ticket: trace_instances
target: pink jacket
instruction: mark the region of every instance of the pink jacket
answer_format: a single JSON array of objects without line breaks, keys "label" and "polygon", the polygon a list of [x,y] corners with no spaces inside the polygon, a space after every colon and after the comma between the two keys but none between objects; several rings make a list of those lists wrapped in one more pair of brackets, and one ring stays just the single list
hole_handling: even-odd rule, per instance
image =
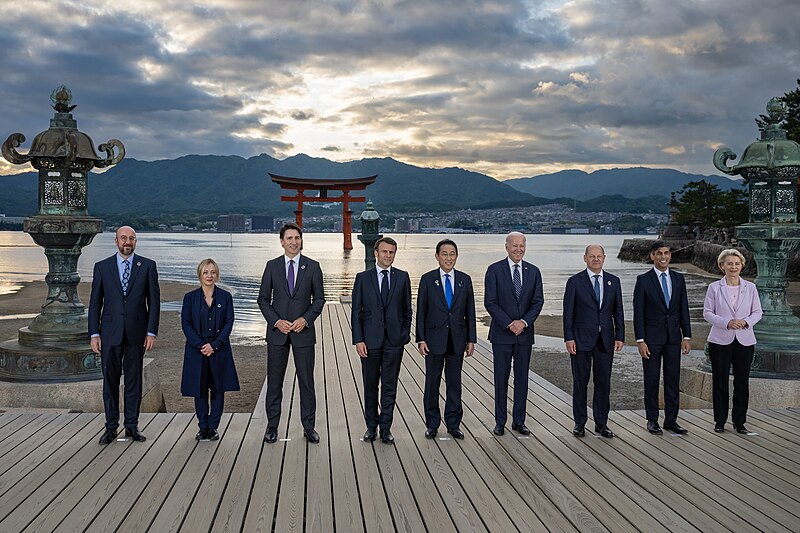
[{"label": "pink jacket", "polygon": [[[756,344],[756,339],[752,328],[762,317],[762,308],[756,286],[751,282],[741,279],[740,292],[735,309],[730,300],[724,276],[721,280],[711,283],[708,288],[704,303],[703,318],[712,325],[708,338],[709,342],[722,345],[731,344],[735,338],[744,346],[750,346]],[[728,322],[733,318],[744,319],[749,325],[747,329],[735,330],[727,329]]]}]

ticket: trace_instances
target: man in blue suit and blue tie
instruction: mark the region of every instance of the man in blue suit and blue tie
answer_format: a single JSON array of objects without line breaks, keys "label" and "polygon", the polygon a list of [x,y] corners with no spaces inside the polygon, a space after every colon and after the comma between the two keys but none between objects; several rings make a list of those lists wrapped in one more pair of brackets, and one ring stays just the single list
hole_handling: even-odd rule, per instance
[{"label": "man in blue suit and blue tie", "polygon": [[[394,438],[391,432],[397,385],[404,347],[409,342],[412,316],[410,280],[408,273],[393,266],[397,248],[396,240],[384,236],[376,242],[374,248],[376,267],[357,274],[353,288],[351,314],[352,340],[361,359],[364,388],[364,415],[367,428],[363,441],[372,442],[376,439],[376,431],[379,425],[381,442],[394,445]],[[379,385],[380,389],[380,415],[378,411]]]},{"label": "man in blue suit and blue tie", "polygon": [[603,270],[605,255],[602,246],[595,244],[586,247],[584,257],[587,268],[569,278],[566,284],[563,302],[563,325],[565,345],[570,357],[573,379],[573,413],[575,425],[572,433],[577,437],[584,437],[587,418],[587,389],[590,373],[594,375],[593,414],[596,433],[607,438],[613,437],[613,432],[606,426],[610,409],[610,379],[614,352],[620,351],[624,344],[624,318],[621,287],[619,278]]},{"label": "man in blue suit and blue tie", "polygon": [[417,302],[416,335],[419,353],[425,357],[425,383],[423,396],[426,424],[426,438],[435,439],[442,418],[439,406],[439,390],[443,369],[446,381],[446,396],[444,419],[449,434],[454,438],[463,439],[464,434],[460,427],[463,412],[461,401],[461,374],[464,355],[471,358],[477,338],[474,293],[470,276],[454,269],[458,255],[457,243],[449,239],[443,239],[436,245],[436,255],[440,267],[424,274],[420,279]]},{"label": "man in blue suit and blue tie", "polygon": [[135,230],[128,226],[117,229],[115,240],[118,252],[112,256],[95,264],[94,268],[88,316],[88,328],[92,350],[100,354],[103,377],[103,397],[106,421],[104,433],[99,444],[109,444],[115,439],[119,422],[119,386],[121,375],[124,370],[124,418],[125,436],[136,441],[147,440],[138,427],[138,418],[141,404],[143,355],[154,347],[159,324],[160,304],[160,294],[156,264],[151,260],[134,253],[137,241]]},{"label": "man in blue suit and blue tie", "polygon": [[639,354],[642,358],[644,379],[644,399],[648,431],[653,434],[662,434],[659,424],[658,392],[662,362],[664,378],[664,428],[674,434],[684,434],[688,431],[677,423],[679,404],[680,356],[688,354],[690,350],[691,331],[687,291],[683,275],[669,268],[671,249],[665,241],[657,240],[651,245],[650,258],[653,262],[653,268],[637,277],[633,295],[634,329]]},{"label": "man in blue suit and blue tie", "polygon": [[525,423],[531,350],[534,343],[534,321],[538,318],[544,303],[541,273],[536,266],[523,260],[526,249],[526,238],[521,232],[511,232],[506,237],[505,246],[508,256],[488,267],[485,278],[485,293],[484,304],[491,317],[489,339],[492,345],[495,389],[495,422],[494,435],[504,435],[507,416],[507,392],[512,364],[514,369],[514,392],[512,422],[512,430],[528,436],[530,432]]}]

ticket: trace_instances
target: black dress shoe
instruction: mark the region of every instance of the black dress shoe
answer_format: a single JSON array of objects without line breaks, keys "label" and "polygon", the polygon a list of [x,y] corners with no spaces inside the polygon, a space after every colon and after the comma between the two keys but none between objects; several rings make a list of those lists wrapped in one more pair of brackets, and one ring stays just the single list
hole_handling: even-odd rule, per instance
[{"label": "black dress shoe", "polygon": [[310,428],[312,429],[308,429],[304,430],[304,435],[309,443],[313,443],[315,444],[320,442],[320,438],[319,434],[314,430],[316,429]]},{"label": "black dress shoe", "polygon": [[437,434],[437,429],[432,428],[428,428],[425,433],[425,437],[428,439],[432,439],[436,438]]},{"label": "black dress shoe", "polygon": [[748,432],[747,428],[742,424],[734,424],[737,433],[742,434],[747,434]]},{"label": "black dress shoe", "polygon": [[724,423],[722,424],[715,424],[714,431],[718,433],[722,433],[726,430],[725,429]]},{"label": "black dress shoe", "polygon": [[207,436],[208,440],[212,441],[216,441],[220,439],[220,435],[216,429],[208,429],[207,432]]},{"label": "black dress shoe", "polygon": [[275,443],[277,440],[277,428],[272,427],[268,427],[265,434],[264,441],[268,443]]},{"label": "black dress shoe", "polygon": [[201,428],[197,433],[195,437],[196,440],[199,441],[204,440],[208,440],[208,430],[203,428]]},{"label": "black dress shoe", "polygon": [[663,432],[661,428],[658,423],[659,422],[648,421],[647,426],[647,430],[652,434],[656,434],[661,435]]},{"label": "black dress shoe", "polygon": [[607,425],[595,425],[595,433],[600,435],[605,438],[612,438],[614,437],[614,433],[609,429]]},{"label": "black dress shoe", "polygon": [[664,429],[674,434],[682,435],[688,433],[688,430],[680,426],[677,422],[671,423],[664,423]]},{"label": "black dress shoe", "polygon": [[585,435],[585,426],[582,424],[576,424],[574,427],[573,431],[573,435],[577,437],[584,437]]},{"label": "black dress shoe", "polygon": [[107,445],[114,441],[118,432],[115,430],[106,429],[104,433],[99,440],[99,444],[103,445]]},{"label": "black dress shoe", "polygon": [[500,436],[504,435],[505,431],[505,430],[504,426],[500,425],[496,425],[494,429],[493,428],[493,433],[498,436]]},{"label": "black dress shoe", "polygon": [[376,438],[377,434],[375,428],[367,428],[367,429],[363,436],[363,440],[366,442],[373,442]]},{"label": "black dress shoe", "polygon": [[394,444],[394,438],[391,432],[387,429],[388,430],[381,430],[380,435],[380,436],[382,443],[387,444]]},{"label": "black dress shoe", "polygon": [[142,442],[146,440],[146,436],[142,434],[136,426],[133,426],[125,429],[125,438],[131,438],[133,441]]},{"label": "black dress shoe", "polygon": [[454,428],[452,429],[448,429],[448,432],[453,438],[458,439],[464,439],[465,435],[464,434],[460,429]]},{"label": "black dress shoe", "polygon": [[523,435],[530,435],[531,432],[527,426],[523,424],[512,424],[512,430],[513,430]]}]

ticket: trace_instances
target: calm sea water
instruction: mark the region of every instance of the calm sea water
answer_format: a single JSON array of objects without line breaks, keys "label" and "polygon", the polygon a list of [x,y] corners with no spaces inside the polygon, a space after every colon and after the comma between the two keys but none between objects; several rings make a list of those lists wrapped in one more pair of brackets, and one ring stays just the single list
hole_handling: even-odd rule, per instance
[{"label": "calm sea water", "polygon": [[[136,252],[157,261],[160,279],[196,283],[196,266],[202,258],[211,257],[220,264],[222,285],[233,293],[237,311],[236,336],[263,336],[264,320],[255,302],[261,275],[266,261],[283,253],[277,234],[224,234],[140,233]],[[646,269],[647,265],[621,262],[616,258],[625,236],[575,235],[528,235],[526,259],[542,270],[545,299],[543,314],[557,315],[561,312],[563,291],[567,278],[585,267],[582,258],[585,246],[590,243],[600,243],[606,251],[605,269],[621,278],[626,317],[632,317],[632,293],[636,276]],[[356,274],[364,268],[364,246],[354,238],[355,249],[348,253],[342,251],[342,234],[309,234],[304,235],[304,253],[320,262],[324,275],[326,298],[333,300],[344,294],[349,294]],[[20,281],[42,280],[47,271],[47,262],[42,248],[34,244],[27,234],[20,232],[0,232],[0,293],[16,290]],[[459,256],[456,268],[473,276],[479,318],[488,315],[482,307],[484,274],[489,264],[505,257],[504,235],[449,235],[459,246]],[[392,235],[399,243],[395,266],[409,272],[414,296],[420,275],[438,266],[434,257],[435,245],[445,235]],[[83,249],[78,270],[83,280],[90,280],[94,263],[114,253],[113,232],[97,235],[91,245]],[[700,317],[707,280],[696,276],[687,276],[693,317]],[[165,305],[167,309],[180,309],[180,301]]]}]

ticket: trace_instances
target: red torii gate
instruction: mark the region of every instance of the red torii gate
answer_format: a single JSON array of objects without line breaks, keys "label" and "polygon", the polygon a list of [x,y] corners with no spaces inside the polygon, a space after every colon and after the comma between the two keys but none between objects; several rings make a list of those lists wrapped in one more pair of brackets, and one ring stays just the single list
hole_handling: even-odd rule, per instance
[{"label": "red torii gate", "polygon": [[[366,197],[351,197],[350,192],[363,190],[376,181],[377,175],[366,177],[340,180],[334,179],[329,180],[325,179],[287,177],[269,173],[271,180],[282,188],[296,191],[295,196],[281,196],[281,201],[292,202],[297,202],[297,208],[294,212],[296,217],[296,222],[302,229],[303,221],[303,202],[342,202],[342,228],[344,240],[344,250],[352,250],[352,212],[349,207],[349,202],[366,202]],[[328,191],[342,191],[342,196],[328,197]],[[319,191],[319,196],[307,196],[303,193],[310,191]]]}]

